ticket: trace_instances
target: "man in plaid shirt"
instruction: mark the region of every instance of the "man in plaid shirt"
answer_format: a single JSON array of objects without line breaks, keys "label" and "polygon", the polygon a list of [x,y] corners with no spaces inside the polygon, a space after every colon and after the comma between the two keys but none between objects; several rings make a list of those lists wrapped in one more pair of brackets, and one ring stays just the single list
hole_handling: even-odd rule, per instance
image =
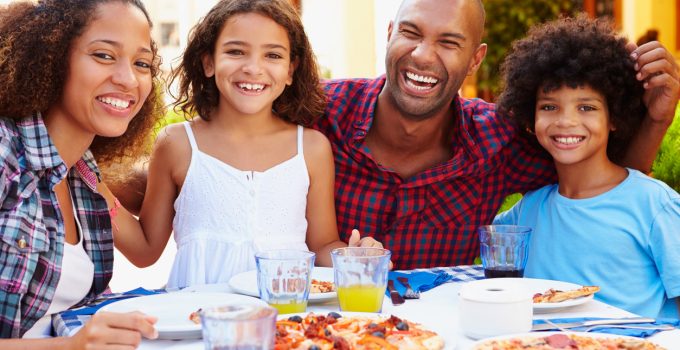
[{"label": "man in plaid shirt", "polygon": [[[336,207],[340,234],[346,240],[354,227],[381,242],[391,251],[395,268],[402,269],[470,264],[480,252],[475,228],[491,222],[506,195],[522,192],[556,181],[552,163],[542,150],[518,136],[516,127],[495,113],[495,105],[476,99],[462,99],[457,93],[465,77],[474,73],[482,62],[487,46],[480,43],[484,25],[484,11],[480,1],[438,0],[405,0],[390,28],[386,60],[386,76],[374,80],[362,79],[332,81],[324,83],[329,99],[326,115],[317,125],[330,139],[335,155],[336,177]],[[672,112],[678,95],[677,72],[667,65],[654,74],[671,76],[665,83],[649,79],[647,88],[660,96],[650,104],[646,123],[631,151],[646,150],[637,154],[629,151],[629,165],[643,170],[649,168],[659,144],[673,116]],[[662,58],[639,48],[637,52],[642,79],[647,79],[654,62],[663,62],[672,58],[667,53]]]}]

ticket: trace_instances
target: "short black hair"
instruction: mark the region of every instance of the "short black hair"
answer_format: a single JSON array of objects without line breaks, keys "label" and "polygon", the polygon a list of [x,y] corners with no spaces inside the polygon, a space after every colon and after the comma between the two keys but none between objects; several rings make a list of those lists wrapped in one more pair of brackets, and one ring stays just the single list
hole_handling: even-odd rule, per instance
[{"label": "short black hair", "polygon": [[[584,15],[580,15],[575,18],[563,18],[533,27],[526,38],[516,41],[501,67],[503,89],[499,97],[497,107],[499,113],[509,116],[525,131],[530,132],[534,127],[537,92],[541,89],[545,92],[553,91],[565,86],[574,88],[586,85],[601,93],[606,99],[610,121],[616,130],[610,132],[607,152],[609,159],[615,162],[620,161],[627,148],[628,143],[647,113],[643,100],[644,89],[641,82],[637,80],[633,62],[626,47],[627,40],[616,33],[608,21],[601,19],[591,19]],[[524,134],[524,136],[536,140],[535,136]]]}]

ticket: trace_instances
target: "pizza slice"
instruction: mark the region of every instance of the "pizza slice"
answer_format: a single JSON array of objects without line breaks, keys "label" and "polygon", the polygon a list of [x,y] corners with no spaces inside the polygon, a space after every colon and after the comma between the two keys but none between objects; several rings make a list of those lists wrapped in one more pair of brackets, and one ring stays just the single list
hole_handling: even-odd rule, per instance
[{"label": "pizza slice", "polygon": [[591,295],[599,291],[601,287],[595,286],[584,286],[577,289],[565,291],[557,290],[552,288],[543,293],[538,293],[533,296],[533,303],[555,303],[587,296]]},{"label": "pizza slice", "polygon": [[335,287],[333,282],[328,281],[324,281],[313,279],[312,278],[311,283],[310,293],[326,293],[335,291]]},{"label": "pizza slice", "polygon": [[189,314],[189,320],[196,324],[201,324],[200,313],[202,310],[202,308],[199,308],[199,309]]}]

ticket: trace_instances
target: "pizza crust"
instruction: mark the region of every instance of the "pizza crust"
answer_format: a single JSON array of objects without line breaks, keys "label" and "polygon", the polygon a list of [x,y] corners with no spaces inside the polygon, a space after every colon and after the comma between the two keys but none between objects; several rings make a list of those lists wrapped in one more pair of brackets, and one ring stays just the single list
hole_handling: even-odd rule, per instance
[{"label": "pizza crust", "polygon": [[599,291],[601,287],[595,286],[583,286],[582,288],[567,291],[563,291],[554,289],[550,289],[543,293],[538,293],[533,296],[533,303],[554,303],[561,302],[567,300],[574,299],[591,295]]}]

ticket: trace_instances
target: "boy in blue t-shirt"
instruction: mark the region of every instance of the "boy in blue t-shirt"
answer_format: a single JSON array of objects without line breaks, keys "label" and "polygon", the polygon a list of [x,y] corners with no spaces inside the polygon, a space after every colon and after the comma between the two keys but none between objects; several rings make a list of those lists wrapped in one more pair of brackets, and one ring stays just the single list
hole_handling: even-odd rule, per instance
[{"label": "boy in blue t-shirt", "polygon": [[[583,285],[596,285],[602,287],[595,297],[602,301],[640,315],[651,317],[659,316],[666,301],[680,296],[680,195],[661,181],[655,180],[635,170],[622,167],[616,164],[628,142],[646,114],[643,84],[636,79],[634,65],[625,47],[626,39],[617,36],[608,23],[583,17],[559,20],[533,28],[528,37],[515,43],[502,68],[505,88],[499,98],[498,109],[511,117],[528,133],[524,136],[537,141],[553,158],[560,182],[528,193],[510,210],[497,216],[493,223],[531,226],[533,230],[525,276],[566,281]],[[670,300],[673,309],[663,311],[664,316],[679,317],[675,300]]]}]

